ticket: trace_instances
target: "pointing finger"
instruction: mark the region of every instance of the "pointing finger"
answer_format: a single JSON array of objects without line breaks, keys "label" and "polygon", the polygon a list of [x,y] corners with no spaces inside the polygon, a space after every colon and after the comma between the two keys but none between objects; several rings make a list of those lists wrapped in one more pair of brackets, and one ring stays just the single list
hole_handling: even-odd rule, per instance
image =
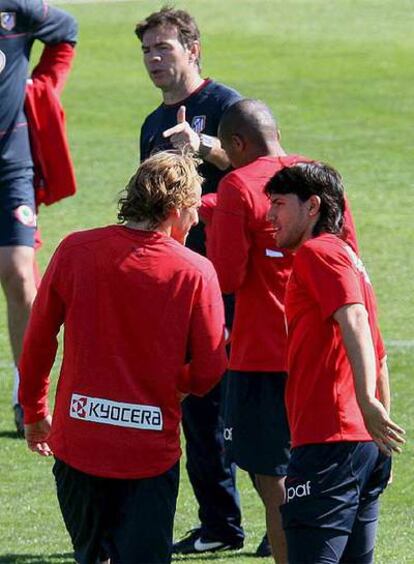
[{"label": "pointing finger", "polygon": [[184,123],[186,120],[186,107],[183,105],[179,107],[177,114],[177,124]]},{"label": "pointing finger", "polygon": [[162,135],[163,135],[164,138],[167,138],[174,134],[184,131],[186,124],[185,122],[182,122],[164,131]]}]

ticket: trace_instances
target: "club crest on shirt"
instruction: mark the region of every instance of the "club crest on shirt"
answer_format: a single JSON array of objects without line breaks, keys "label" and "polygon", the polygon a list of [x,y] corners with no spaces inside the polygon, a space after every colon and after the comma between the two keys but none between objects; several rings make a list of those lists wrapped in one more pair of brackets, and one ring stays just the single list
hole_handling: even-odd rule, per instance
[{"label": "club crest on shirt", "polygon": [[26,227],[36,227],[36,215],[31,208],[27,205],[21,205],[14,210],[14,215],[16,219]]},{"label": "club crest on shirt", "polygon": [[4,70],[6,63],[6,56],[3,51],[0,50],[0,73]]},{"label": "club crest on shirt", "polygon": [[205,115],[202,115],[198,116],[194,116],[191,123],[191,127],[196,133],[200,133],[204,130],[206,122],[206,117]]},{"label": "club crest on shirt", "polygon": [[14,12],[0,12],[0,27],[8,31],[9,31],[13,30],[16,24],[16,13]]}]

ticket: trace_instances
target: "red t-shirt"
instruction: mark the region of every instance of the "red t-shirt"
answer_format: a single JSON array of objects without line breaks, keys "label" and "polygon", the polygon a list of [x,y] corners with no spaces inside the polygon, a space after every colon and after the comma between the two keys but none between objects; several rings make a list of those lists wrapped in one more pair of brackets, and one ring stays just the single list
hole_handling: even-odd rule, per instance
[{"label": "red t-shirt", "polygon": [[[56,398],[50,443],[56,456],[75,468],[93,475],[116,478],[136,478],[159,475],[172,466],[180,456],[179,435],[180,410],[179,391],[202,395],[215,385],[226,368],[224,341],[224,316],[221,294],[216,275],[210,262],[161,233],[132,230],[120,225],[71,234],[58,248],[41,283],[26,334],[21,362],[20,402],[23,406],[26,423],[36,422],[46,416],[49,374],[55,358],[59,328],[64,324],[64,351]],[[188,370],[183,370],[185,362],[190,362]]]},{"label": "red t-shirt", "polygon": [[377,351],[377,367],[379,371],[379,361],[385,354],[382,340],[378,329],[375,297],[365,269],[361,261],[349,245],[334,235],[324,234],[308,241],[298,249],[294,259],[292,273],[287,287],[285,305],[288,324],[288,377],[286,393],[286,402],[293,447],[305,444],[339,441],[365,441],[372,440],[366,429],[356,398],[352,372],[343,343],[339,326],[332,316],[336,311],[347,304],[358,303],[363,304],[367,310],[374,345]]},{"label": "red t-shirt", "polygon": [[232,331],[230,369],[242,371],[286,371],[285,349],[286,345],[286,325],[284,317],[284,300],[285,288],[291,267],[292,255],[276,247],[273,227],[266,218],[270,203],[264,192],[265,185],[274,174],[284,167],[308,160],[295,154],[284,157],[260,157],[253,162],[229,173],[220,182],[217,193],[217,205],[212,216],[207,242],[207,253],[216,268],[223,293],[235,293],[236,298],[235,315]]}]

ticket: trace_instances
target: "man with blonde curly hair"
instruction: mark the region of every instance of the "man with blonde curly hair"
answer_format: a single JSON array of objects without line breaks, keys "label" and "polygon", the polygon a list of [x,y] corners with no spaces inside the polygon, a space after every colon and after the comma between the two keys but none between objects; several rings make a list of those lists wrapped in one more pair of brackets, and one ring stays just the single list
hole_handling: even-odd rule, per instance
[{"label": "man with blonde curly hair", "polygon": [[[201,180],[191,157],[162,152],[144,161],[131,179],[119,204],[119,224],[70,234],[58,247],[43,278],[33,309],[22,354],[20,399],[24,408],[26,439],[31,450],[45,456],[53,453],[56,459],[54,472],[62,515],[73,543],[77,562],[84,564],[95,562],[103,550],[113,562],[156,563],[171,562],[172,533],[178,488],[180,401],[185,394],[203,395],[217,383],[226,368],[223,305],[216,275],[210,261],[183,246],[190,227],[197,223],[201,194]],[[65,329],[63,358],[52,421],[47,404],[49,377],[57,349],[57,334],[63,324]]]}]

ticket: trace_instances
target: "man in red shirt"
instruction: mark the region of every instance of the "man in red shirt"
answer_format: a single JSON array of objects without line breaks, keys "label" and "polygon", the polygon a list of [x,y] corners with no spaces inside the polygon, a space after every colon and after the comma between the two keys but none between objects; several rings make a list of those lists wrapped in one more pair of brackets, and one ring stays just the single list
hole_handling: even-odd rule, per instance
[{"label": "man in red shirt", "polygon": [[286,282],[291,268],[292,254],[279,250],[274,240],[274,230],[266,217],[269,205],[264,189],[266,182],[281,168],[292,165],[305,159],[297,155],[287,155],[280,143],[278,129],[269,108],[260,101],[246,99],[234,103],[222,117],[219,128],[219,138],[234,169],[221,180],[218,188],[217,201],[208,230],[207,245],[208,256],[216,268],[223,293],[235,293],[236,305],[231,340],[230,373],[228,377],[228,390],[225,438],[227,447],[238,466],[255,476],[255,482],[265,506],[268,536],[277,562],[286,562],[286,549],[279,508],[284,499],[283,484],[289,458],[290,440],[283,397],[286,378],[285,348],[286,334],[283,302]]},{"label": "man in red shirt", "polygon": [[[226,367],[223,305],[215,271],[208,260],[183,246],[189,230],[198,220],[197,211],[201,196],[201,180],[190,157],[161,152],[143,162],[128,184],[126,194],[120,201],[119,219],[122,224],[75,233],[65,239],[55,253],[40,286],[28,327],[20,366],[21,374],[20,399],[24,409],[26,439],[30,449],[43,455],[55,454],[56,460],[54,470],[61,510],[73,543],[77,562],[94,563],[102,546],[114,562],[152,563],[171,561],[172,530],[178,486],[179,430],[182,394],[204,395],[218,382]],[[49,374],[55,359],[58,332],[63,324],[65,328],[63,358],[52,422],[47,405]]]},{"label": "man in red shirt", "polygon": [[275,241],[278,247],[296,252],[285,298],[285,304],[288,327],[288,377],[286,391],[286,402],[293,447],[286,480],[286,502],[281,509],[288,545],[289,562],[293,564],[323,562],[372,563],[378,514],[378,497],[387,485],[390,472],[392,451],[400,451],[404,431],[389,418],[389,388],[384,348],[378,327],[374,293],[362,262],[354,251],[341,237],[344,221],[345,202],[341,177],[335,170],[321,163],[299,163],[293,167],[281,169],[267,184],[266,191],[272,203],[268,216],[275,228]]}]

